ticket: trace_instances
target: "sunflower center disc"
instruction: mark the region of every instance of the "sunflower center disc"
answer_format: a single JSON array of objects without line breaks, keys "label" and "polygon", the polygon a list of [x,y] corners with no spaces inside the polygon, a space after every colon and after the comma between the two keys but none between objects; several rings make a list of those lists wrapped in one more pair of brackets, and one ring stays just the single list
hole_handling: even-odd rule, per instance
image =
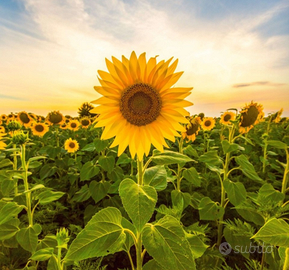
[{"label": "sunflower center disc", "polygon": [[160,114],[161,109],[162,105],[161,99],[158,92],[154,88],[147,84],[141,83],[136,83],[123,91],[120,101],[120,110],[124,118],[130,123],[134,125],[141,126],[146,125],[156,120],[156,119]]},{"label": "sunflower center disc", "polygon": [[71,127],[74,128],[78,127],[77,126],[76,123],[71,123]]},{"label": "sunflower center disc", "polygon": [[82,120],[82,122],[81,122],[83,126],[88,126],[89,125],[89,121],[85,119],[86,120]]},{"label": "sunflower center disc", "polygon": [[229,114],[228,114],[224,116],[224,121],[227,122],[231,119],[231,115]]},{"label": "sunflower center disc", "polygon": [[258,109],[254,106],[251,106],[247,111],[247,112],[242,113],[243,118],[241,124],[242,127],[248,127],[254,124],[258,117],[259,113]]},{"label": "sunflower center disc", "polygon": [[35,130],[38,132],[43,132],[44,131],[44,127],[41,125],[35,125]]},{"label": "sunflower center disc", "polygon": [[208,127],[211,125],[211,121],[210,120],[206,120],[208,121],[205,121],[205,126]]},{"label": "sunflower center disc", "polygon": [[75,148],[75,143],[74,142],[70,142],[69,145],[70,148]]},{"label": "sunflower center disc", "polygon": [[54,124],[57,124],[61,122],[62,120],[63,119],[61,114],[55,113],[57,114],[51,114],[49,118],[50,122]]},{"label": "sunflower center disc", "polygon": [[192,122],[189,128],[187,128],[187,135],[189,136],[195,134],[198,130],[198,124],[194,124]]},{"label": "sunflower center disc", "polygon": [[27,114],[25,113],[21,113],[19,117],[20,118],[22,122],[26,124],[30,122],[30,120]]}]

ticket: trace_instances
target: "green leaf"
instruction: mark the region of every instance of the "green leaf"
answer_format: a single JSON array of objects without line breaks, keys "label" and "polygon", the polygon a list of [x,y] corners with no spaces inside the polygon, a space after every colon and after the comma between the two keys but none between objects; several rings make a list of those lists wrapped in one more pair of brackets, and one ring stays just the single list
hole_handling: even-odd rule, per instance
[{"label": "green leaf", "polygon": [[144,177],[144,185],[149,185],[154,187],[157,191],[161,191],[165,189],[167,186],[167,173],[165,168],[163,167],[165,166],[153,166],[155,167],[151,167],[145,170]]},{"label": "green leaf", "polygon": [[45,159],[48,157],[44,156],[36,156],[31,158],[27,161],[31,162],[34,161],[41,159]]},{"label": "green leaf", "polygon": [[115,160],[113,156],[100,156],[98,161],[101,166],[104,170],[108,172],[112,172],[113,168],[114,170]]},{"label": "green leaf", "polygon": [[89,188],[87,184],[84,184],[86,185],[82,186],[80,190],[76,192],[74,196],[73,197],[73,201],[80,202],[82,202],[88,200],[91,196],[91,194]]},{"label": "green leaf", "polygon": [[126,179],[121,182],[119,189],[119,194],[121,198],[124,207],[130,218],[137,229],[140,232],[145,224],[148,222],[152,215],[157,201],[157,193],[154,187],[148,186],[141,186],[137,184],[131,179]]},{"label": "green leaf", "polygon": [[33,253],[36,251],[38,240],[38,235],[39,233],[34,229],[34,225],[33,227],[29,227],[20,229],[21,230],[17,233],[16,238],[21,247],[26,250],[32,253]]},{"label": "green leaf", "polygon": [[18,227],[11,224],[4,224],[0,225],[0,239],[1,241],[7,239],[12,238],[19,230],[19,228]]},{"label": "green leaf", "polygon": [[152,259],[143,266],[143,270],[166,270],[160,266],[156,261],[157,260]]},{"label": "green leaf", "polygon": [[203,197],[199,204],[198,210],[199,208],[200,219],[203,220],[216,220],[221,218],[224,214],[224,209],[215,202],[214,202],[208,197]]},{"label": "green leaf", "polygon": [[0,169],[8,166],[13,166],[13,162],[11,160],[7,159],[4,159],[0,161]]},{"label": "green leaf", "polygon": [[0,191],[4,197],[9,197],[11,192],[14,190],[15,186],[15,182],[12,180],[2,180],[1,184],[1,188]]},{"label": "green leaf", "polygon": [[263,202],[265,204],[274,203],[272,204],[276,205],[283,201],[285,197],[285,195],[279,191],[274,189],[274,188],[271,184],[265,183],[260,189],[258,193],[257,201],[259,202]]},{"label": "green leaf", "polygon": [[288,148],[287,144],[282,142],[278,140],[269,140],[268,139],[267,144],[275,148],[281,149],[285,149],[284,150]]},{"label": "green leaf", "polygon": [[191,197],[189,193],[176,190],[172,190],[171,194],[172,202],[173,206],[178,209],[178,208],[182,210],[183,211],[191,202]]},{"label": "green leaf", "polygon": [[19,206],[17,203],[13,202],[7,202],[0,210],[0,225],[5,223],[12,219],[20,213],[24,207],[25,206]]},{"label": "green leaf", "polygon": [[58,191],[56,192],[49,190],[45,190],[38,195],[38,199],[40,204],[47,204],[56,200],[57,200],[62,197],[65,193],[63,192]]},{"label": "green leaf", "polygon": [[71,244],[63,261],[78,261],[90,258],[95,257],[105,256],[122,250],[122,247],[126,239],[126,235],[121,224],[122,218],[120,211],[116,208],[110,207],[101,210],[93,216],[91,220],[87,224],[84,229],[80,232]]},{"label": "green leaf", "polygon": [[200,157],[199,156],[197,150],[190,145],[186,146],[188,147],[183,148],[183,153],[187,155],[192,156],[196,158]]},{"label": "green leaf", "polygon": [[223,183],[225,190],[226,191],[230,202],[235,206],[236,206],[240,204],[246,200],[246,194],[247,194],[246,190],[244,186],[241,182],[233,182],[228,179],[225,179]]},{"label": "green leaf", "polygon": [[86,145],[80,150],[82,151],[91,152],[95,151],[95,147],[94,143],[90,143]]},{"label": "green leaf", "polygon": [[100,182],[92,181],[89,186],[89,190],[93,199],[94,199],[95,203],[99,202],[101,200],[106,196],[108,191],[110,187],[110,183],[108,182]]},{"label": "green leaf", "polygon": [[265,223],[260,229],[252,238],[256,239],[257,240],[261,240],[272,245],[284,247],[289,247],[289,227],[288,223],[281,219],[279,219],[273,218]]},{"label": "green leaf", "polygon": [[198,172],[197,171],[194,167],[190,167],[192,168],[186,169],[183,171],[183,177],[192,184],[196,187],[200,187],[201,185],[201,177],[200,177]]},{"label": "green leaf", "polygon": [[48,262],[47,269],[48,270],[59,270],[58,261],[57,257],[55,257],[57,256],[53,254],[49,260]]},{"label": "green leaf", "polygon": [[152,161],[158,165],[164,165],[177,164],[189,162],[194,161],[194,160],[183,154],[177,152],[164,150],[166,151],[162,152],[161,152],[155,149],[153,152],[153,154]]},{"label": "green leaf", "polygon": [[95,140],[94,138],[94,142],[95,150],[98,152],[100,152],[104,150],[108,147],[109,143],[110,143],[109,140],[102,140],[98,138],[96,138]]},{"label": "green leaf", "polygon": [[45,180],[44,179],[49,177],[53,175],[56,172],[57,168],[50,163],[46,164],[41,168],[41,169],[39,173],[41,180]]},{"label": "green leaf", "polygon": [[43,248],[45,249],[41,249],[35,252],[30,258],[30,260],[39,261],[44,261],[50,259],[50,258],[52,255],[54,251],[54,248]]},{"label": "green leaf", "polygon": [[[126,236],[126,240],[124,244],[124,251],[125,249],[128,253],[130,250],[130,249],[134,244],[134,240],[131,235],[131,234],[126,231],[125,230]],[[127,229],[134,233],[135,237],[137,233],[135,226],[129,221],[123,217],[121,223],[124,229]]]},{"label": "green leaf", "polygon": [[127,164],[129,164],[132,160],[126,153],[122,153],[119,157],[117,161],[116,165]]},{"label": "green leaf", "polygon": [[92,178],[99,173],[100,170],[98,166],[97,166],[91,161],[87,161],[82,167],[80,171],[80,181],[90,180]]},{"label": "green leaf", "polygon": [[195,264],[193,256],[190,247],[190,245],[185,236],[185,233],[183,229],[178,220],[171,216],[165,216],[158,221],[155,225],[151,224],[146,225],[143,231],[143,242],[144,246],[147,251],[161,267],[167,270],[195,270]]},{"label": "green leaf", "polygon": [[199,157],[199,161],[202,162],[203,162],[211,166],[216,166],[222,164],[222,160],[218,155],[217,150],[213,150],[206,152],[206,153]]},{"label": "green leaf", "polygon": [[222,140],[222,146],[224,154],[230,153],[237,150],[245,150],[245,148],[235,143],[230,143],[226,140]]},{"label": "green leaf", "polygon": [[240,168],[245,175],[252,180],[253,180],[259,183],[263,183],[264,182],[258,175],[255,170],[253,165],[249,162],[246,156],[242,155],[235,157],[235,161],[239,164]]},{"label": "green leaf", "polygon": [[199,236],[191,234],[186,233],[186,237],[190,245],[190,247],[195,259],[201,257],[207,249],[209,246],[204,243],[200,238]]}]

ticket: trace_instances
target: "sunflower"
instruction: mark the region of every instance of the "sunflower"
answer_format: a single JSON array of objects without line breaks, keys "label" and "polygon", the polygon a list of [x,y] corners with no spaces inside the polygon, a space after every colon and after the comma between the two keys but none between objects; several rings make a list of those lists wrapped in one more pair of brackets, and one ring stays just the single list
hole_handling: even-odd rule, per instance
[{"label": "sunflower", "polygon": [[67,125],[68,124],[64,123],[59,126],[59,127],[64,130],[65,129],[67,129]]},{"label": "sunflower", "polygon": [[224,124],[222,125],[227,125],[231,124],[231,121],[234,121],[236,118],[236,114],[233,112],[232,112],[226,111],[228,112],[224,112],[221,116],[220,123]]},{"label": "sunflower", "polygon": [[64,146],[65,150],[67,150],[67,152],[72,153],[76,152],[79,148],[79,145],[77,141],[70,138],[66,140]]},{"label": "sunflower", "polygon": [[201,118],[199,116],[191,119],[189,124],[186,125],[186,131],[182,133],[182,135],[183,139],[187,138],[187,142],[189,142],[191,140],[192,142],[195,141],[196,137],[196,134],[197,136],[200,129]]},{"label": "sunflower", "polygon": [[21,112],[19,112],[17,116],[18,121],[23,125],[26,127],[32,126],[30,125],[33,123],[33,119],[31,118],[27,112],[23,111]]},{"label": "sunflower", "polygon": [[67,124],[67,128],[71,130],[75,131],[79,129],[79,126],[80,124],[78,120],[70,120]]},{"label": "sunflower", "polygon": [[47,122],[51,125],[61,125],[65,120],[64,116],[58,111],[53,111],[49,113],[48,114],[46,118]]},{"label": "sunflower", "polygon": [[10,121],[14,120],[15,119],[15,115],[12,113],[11,113],[7,115],[7,120]]},{"label": "sunflower", "polygon": [[146,61],[145,52],[137,58],[135,52],[131,52],[130,60],[123,56],[121,61],[112,56],[112,62],[106,59],[106,63],[109,73],[104,71],[98,71],[101,86],[93,88],[103,96],[91,103],[100,104],[89,112],[99,114],[96,127],[105,127],[102,134],[101,139],[107,139],[115,137],[111,147],[118,146],[118,155],[121,155],[128,146],[133,159],[137,153],[138,160],[143,160],[143,155],[148,155],[152,144],[159,150],[163,152],[163,146],[169,147],[165,142],[165,138],[175,142],[175,136],[180,136],[177,131],[184,131],[184,127],[179,123],[186,123],[189,121],[184,117],[189,114],[183,107],[191,106],[192,103],[183,99],[189,95],[192,88],[171,88],[179,79],[183,72],[174,73],[177,66],[178,60],[176,60],[170,65],[172,58],[167,61],[162,60],[158,64],[155,56]]},{"label": "sunflower", "polygon": [[254,104],[252,100],[251,103],[243,108],[240,113],[241,113],[241,119],[239,125],[239,132],[242,133],[246,133],[262,120],[264,116],[263,107],[262,105],[255,103]]},{"label": "sunflower", "polygon": [[31,128],[33,135],[41,137],[45,135],[49,130],[48,124],[47,126],[45,123],[37,122],[39,123],[34,123],[31,127]]},{"label": "sunflower", "polygon": [[0,133],[0,150],[4,150],[6,146],[6,145],[2,140],[4,139],[2,137],[6,135],[5,133]]},{"label": "sunflower", "polygon": [[0,126],[0,133],[5,133],[5,127],[4,126]]},{"label": "sunflower", "polygon": [[273,122],[278,123],[281,121],[281,116],[283,112],[283,108],[281,108],[278,112],[273,115],[272,120]]},{"label": "sunflower", "polygon": [[83,129],[84,128],[89,128],[87,127],[91,124],[91,120],[87,117],[83,117],[85,118],[80,119],[80,123]]},{"label": "sunflower", "polygon": [[6,114],[2,114],[0,117],[0,118],[2,121],[6,121],[7,119],[7,115]]},{"label": "sunflower", "polygon": [[202,128],[204,131],[208,131],[213,129],[215,125],[215,119],[211,117],[205,117],[201,123]]}]

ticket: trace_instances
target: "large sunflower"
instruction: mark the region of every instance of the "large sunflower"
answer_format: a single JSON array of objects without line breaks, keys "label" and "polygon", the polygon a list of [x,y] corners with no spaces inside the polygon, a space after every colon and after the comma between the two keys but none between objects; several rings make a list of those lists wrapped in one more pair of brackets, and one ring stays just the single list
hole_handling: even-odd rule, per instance
[{"label": "large sunflower", "polygon": [[262,105],[255,103],[254,104],[252,100],[251,103],[243,108],[240,113],[241,113],[241,119],[239,125],[239,132],[242,133],[246,133],[262,120],[264,116],[263,107]]},{"label": "large sunflower", "polygon": [[175,136],[180,136],[177,131],[183,131],[184,129],[180,123],[187,123],[185,116],[190,114],[182,107],[192,106],[190,102],[183,99],[189,95],[192,88],[171,88],[179,79],[183,72],[174,73],[177,66],[178,60],[176,60],[170,65],[172,58],[167,61],[163,60],[157,63],[156,57],[151,58],[146,62],[145,52],[137,58],[135,52],[131,52],[130,60],[123,56],[121,61],[112,56],[112,62],[106,59],[106,63],[109,73],[104,71],[98,71],[101,86],[94,87],[97,92],[104,96],[92,102],[100,105],[89,112],[100,114],[97,121],[96,127],[105,127],[102,134],[102,139],[107,139],[115,137],[112,147],[118,146],[118,155],[121,155],[128,145],[132,158],[137,154],[138,159],[142,160],[144,154],[148,156],[152,143],[158,150],[163,151],[163,146],[167,146],[165,138],[175,142]]},{"label": "large sunflower", "polygon": [[186,125],[186,131],[182,133],[182,135],[183,139],[187,138],[187,142],[189,142],[191,140],[192,142],[195,141],[196,137],[197,136],[200,129],[200,123],[202,122],[200,117],[198,116],[193,118],[192,118],[189,123],[189,124]]},{"label": "large sunflower", "polygon": [[208,131],[214,128],[215,124],[215,119],[211,117],[205,117],[201,123],[202,128],[205,132],[206,130]]},{"label": "large sunflower", "polygon": [[230,121],[234,121],[236,118],[236,114],[233,112],[226,111],[228,112],[224,112],[221,116],[220,123],[222,123],[224,125],[229,125],[233,123]]},{"label": "large sunflower", "polygon": [[68,153],[72,153],[76,152],[79,148],[79,145],[77,141],[70,138],[66,140],[64,145],[65,151],[66,149]]},{"label": "large sunflower", "polygon": [[19,122],[25,126],[26,127],[30,127],[33,121],[33,120],[29,115],[27,112],[23,111],[21,112],[19,112],[17,116]]},{"label": "large sunflower", "polygon": [[40,123],[34,123],[31,127],[31,128],[33,135],[41,137],[45,135],[49,130],[49,128],[47,124],[39,122]]},{"label": "large sunflower", "polygon": [[46,121],[51,125],[62,125],[60,124],[64,123],[65,119],[63,115],[64,114],[62,114],[58,111],[53,111],[49,113],[48,114],[46,118]]}]

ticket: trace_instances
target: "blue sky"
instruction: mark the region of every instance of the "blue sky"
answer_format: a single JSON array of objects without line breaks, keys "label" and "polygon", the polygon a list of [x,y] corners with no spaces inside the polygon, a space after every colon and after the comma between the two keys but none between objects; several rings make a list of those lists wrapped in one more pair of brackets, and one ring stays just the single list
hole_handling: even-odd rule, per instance
[{"label": "blue sky", "polygon": [[134,50],[139,54],[146,52],[148,57],[159,55],[158,60],[167,59],[173,56],[179,59],[178,71],[185,71],[176,86],[193,86],[194,90],[189,98],[195,105],[187,109],[193,114],[203,112],[208,116],[219,116],[221,112],[232,107],[239,109],[252,100],[262,104],[266,114],[276,111],[283,107],[285,116],[289,116],[289,0],[241,0],[125,0],[84,0],[0,0],[0,99],[1,113],[17,112],[23,110],[46,115],[49,111],[57,109],[66,114],[77,115],[77,109],[83,102],[95,100],[98,96],[92,87],[98,84],[96,75],[98,70],[106,70],[105,58],[127,56]]}]

